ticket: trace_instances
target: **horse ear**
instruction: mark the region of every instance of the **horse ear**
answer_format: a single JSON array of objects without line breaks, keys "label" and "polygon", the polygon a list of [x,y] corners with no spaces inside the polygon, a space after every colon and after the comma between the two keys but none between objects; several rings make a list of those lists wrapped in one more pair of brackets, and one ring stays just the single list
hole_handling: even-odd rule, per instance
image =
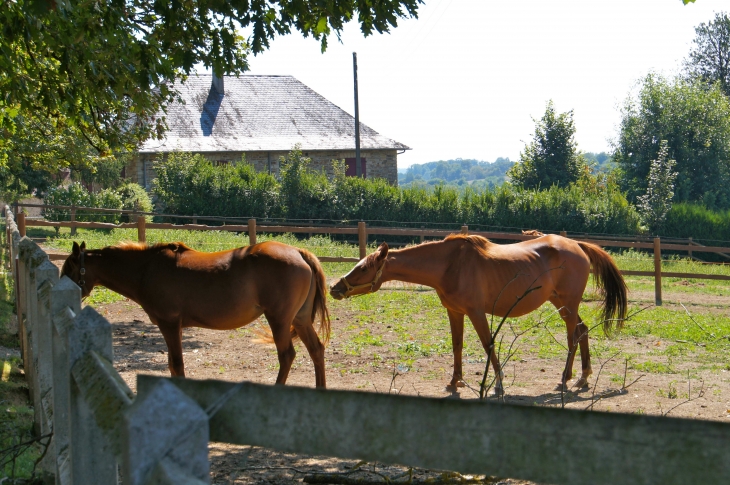
[{"label": "horse ear", "polygon": [[378,251],[378,259],[381,260],[385,259],[388,253],[389,248],[387,244],[388,243],[383,242],[379,247],[377,251]]},{"label": "horse ear", "polygon": [[82,242],[80,246],[80,250],[83,251],[86,249],[85,241],[82,241]]},{"label": "horse ear", "polygon": [[74,240],[72,248],[72,253],[74,256],[78,256],[80,252],[80,248],[78,244]]}]

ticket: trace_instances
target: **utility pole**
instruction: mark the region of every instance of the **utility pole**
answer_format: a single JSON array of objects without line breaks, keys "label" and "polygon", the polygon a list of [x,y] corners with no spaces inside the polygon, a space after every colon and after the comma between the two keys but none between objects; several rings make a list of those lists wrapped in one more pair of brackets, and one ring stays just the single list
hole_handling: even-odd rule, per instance
[{"label": "utility pole", "polygon": [[359,118],[358,84],[357,75],[357,56],[356,52],[353,52],[353,62],[354,84],[355,117],[355,153],[356,177],[362,177],[362,171],[360,151],[360,141]]}]

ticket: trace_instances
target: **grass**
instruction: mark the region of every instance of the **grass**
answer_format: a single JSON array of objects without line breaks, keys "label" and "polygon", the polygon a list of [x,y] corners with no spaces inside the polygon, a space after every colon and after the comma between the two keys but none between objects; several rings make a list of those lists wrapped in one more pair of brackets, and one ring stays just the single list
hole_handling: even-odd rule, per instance
[{"label": "grass", "polygon": [[[34,475],[36,460],[41,456],[41,447],[33,439],[32,429],[34,412],[28,397],[28,388],[21,368],[22,363],[19,357],[0,358],[0,476],[11,479],[8,483],[15,483],[14,480],[31,480]],[[0,280],[0,345],[6,349],[19,351],[19,343],[16,329],[13,325],[14,313],[14,298],[12,278],[6,270],[7,258],[5,246],[0,247],[0,262],[2,269]],[[6,234],[3,225],[1,234]],[[22,444],[31,442],[26,447]],[[32,480],[23,483],[33,483]]]}]

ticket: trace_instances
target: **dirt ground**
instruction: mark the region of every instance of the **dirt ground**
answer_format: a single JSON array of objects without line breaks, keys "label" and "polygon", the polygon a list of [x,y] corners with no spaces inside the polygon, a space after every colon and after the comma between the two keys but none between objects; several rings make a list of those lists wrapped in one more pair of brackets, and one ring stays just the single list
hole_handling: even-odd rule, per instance
[{"label": "dirt ground", "polygon": [[[696,364],[674,364],[679,373],[645,375],[625,367],[624,361],[608,361],[601,370],[601,359],[594,358],[590,387],[561,394],[556,388],[563,365],[562,359],[545,359],[527,355],[505,367],[505,402],[518,404],[560,406],[563,399],[566,407],[614,412],[640,413],[725,421],[730,421],[730,364],[719,370],[696,370]],[[380,360],[370,355],[354,356],[344,352],[342,344],[348,338],[346,323],[351,314],[332,314],[332,325],[338,334],[326,350],[327,388],[399,393],[442,398],[477,399],[476,392],[484,370],[484,361],[467,359],[464,363],[464,376],[467,386],[454,395],[445,390],[453,368],[452,356],[423,357],[413,362],[412,368],[394,367],[397,355],[388,353],[387,347],[379,347]],[[211,443],[211,477],[214,484],[289,483],[300,482],[310,473],[351,473],[354,478],[377,480],[380,474],[395,477],[409,471],[401,467],[387,467],[377,464],[362,465],[355,473],[356,461],[275,453],[266,449]],[[265,325],[263,318],[242,330],[220,331],[191,328],[183,331],[184,358],[187,377],[199,379],[245,380],[271,384],[275,382],[278,366],[275,349],[255,343],[253,328]],[[166,347],[161,334],[138,305],[128,300],[99,307],[100,312],[112,323],[114,343],[114,365],[133,391],[138,373],[168,376]],[[287,385],[314,387],[313,365],[303,346],[298,344],[297,355]],[[646,355],[669,344],[651,337],[641,338],[620,336],[618,347]],[[684,304],[718,305],[730,309],[730,296],[683,295]],[[388,326],[378,322],[369,330],[374,334],[388,336]],[[416,470],[414,479],[438,478],[436,472]],[[526,482],[509,479],[493,479],[486,483],[519,484]],[[633,293],[634,301],[653,300],[652,294]],[[672,295],[665,293],[665,305],[673,305]],[[661,362],[662,357],[653,356],[653,360]],[[625,382],[617,377],[626,374]],[[687,376],[688,370],[692,373],[690,382]],[[633,382],[626,390],[620,388]]]}]

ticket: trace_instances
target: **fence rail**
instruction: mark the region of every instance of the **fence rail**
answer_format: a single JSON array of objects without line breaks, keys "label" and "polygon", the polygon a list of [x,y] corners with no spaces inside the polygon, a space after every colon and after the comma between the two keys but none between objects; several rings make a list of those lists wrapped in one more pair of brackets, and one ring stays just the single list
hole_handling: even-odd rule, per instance
[{"label": "fence rail", "polygon": [[37,434],[53,433],[49,451],[40,465],[47,478],[60,485],[116,484],[119,466],[124,485],[211,483],[207,441],[266,446],[281,451],[364,459],[411,466],[529,479],[541,482],[571,484],[657,484],[724,483],[730,475],[730,424],[682,419],[449,400],[216,381],[139,376],[136,397],[113,368],[111,324],[91,307],[81,309],[80,288],[67,277],[59,278],[59,272],[35,242],[21,236],[9,209],[6,213],[7,240],[13,266],[24,365],[35,410],[34,421]]},{"label": "fence rail", "polygon": [[[317,255],[321,262],[334,263],[356,262],[366,256],[368,235],[418,237],[422,243],[426,237],[444,237],[455,232],[453,230],[401,228],[369,226],[364,222],[359,222],[357,226],[346,226],[259,224],[256,219],[249,219],[246,224],[228,224],[220,226],[211,226],[199,224],[148,223],[144,215],[139,215],[136,222],[115,224],[109,223],[68,221],[64,222],[56,222],[25,218],[25,214],[21,212],[17,213],[19,231],[22,237],[26,234],[26,227],[69,227],[73,232],[77,228],[99,229],[136,228],[139,242],[146,242],[146,229],[247,232],[251,243],[255,245],[257,233],[280,233],[358,235],[359,257],[334,257],[323,255]],[[650,250],[654,253],[654,271],[623,271],[623,275],[649,277],[654,278],[655,288],[655,305],[662,305],[662,278],[668,277],[730,281],[730,276],[696,273],[662,272],[662,251],[676,251],[685,252],[691,257],[698,252],[718,254],[725,257],[730,251],[730,247],[714,246],[703,246],[693,242],[691,238],[684,244],[662,242],[660,238],[654,238],[650,241],[631,241],[623,239],[617,240],[575,237],[577,241],[589,242],[604,247],[632,248]],[[533,239],[540,236],[533,235],[487,231],[471,231],[467,225],[462,225],[460,232],[466,234],[473,234],[500,241],[523,241]],[[17,204],[23,206],[84,210],[88,208],[68,206],[46,206],[39,204]],[[52,255],[53,260],[65,258],[65,255]],[[568,237],[566,232],[560,232],[563,236]],[[191,218],[199,216],[185,216]]]}]

